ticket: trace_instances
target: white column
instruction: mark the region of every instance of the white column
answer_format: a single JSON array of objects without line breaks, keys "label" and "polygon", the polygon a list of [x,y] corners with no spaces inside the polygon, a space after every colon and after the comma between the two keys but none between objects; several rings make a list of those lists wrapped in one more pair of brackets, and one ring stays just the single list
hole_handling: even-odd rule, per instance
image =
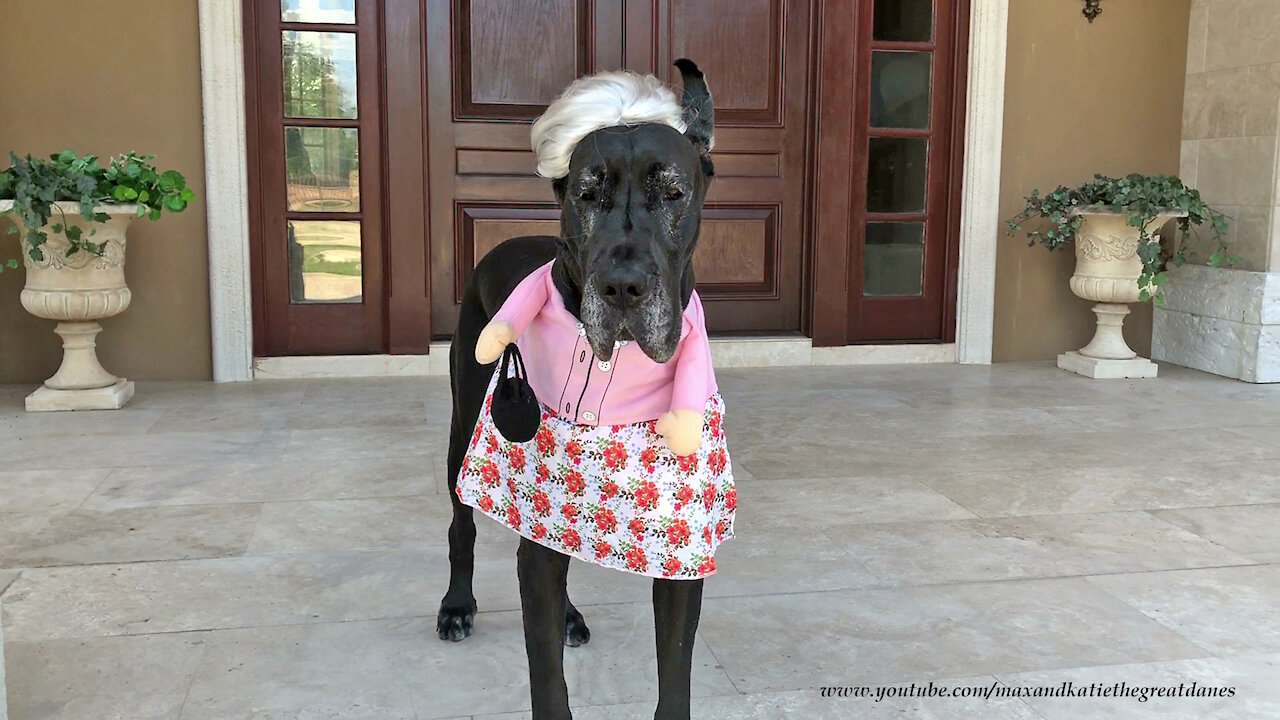
[{"label": "white column", "polygon": [[961,208],[957,316],[957,360],[962,363],[982,364],[991,363],[993,334],[997,241],[1000,235],[999,201],[1007,38],[1008,0],[971,0],[969,66],[967,80],[966,131]]},{"label": "white column", "polygon": [[242,3],[237,0],[199,0],[199,19],[205,155],[205,198],[207,213],[213,377],[218,382],[252,380],[252,306],[248,222],[247,157],[243,47]]}]

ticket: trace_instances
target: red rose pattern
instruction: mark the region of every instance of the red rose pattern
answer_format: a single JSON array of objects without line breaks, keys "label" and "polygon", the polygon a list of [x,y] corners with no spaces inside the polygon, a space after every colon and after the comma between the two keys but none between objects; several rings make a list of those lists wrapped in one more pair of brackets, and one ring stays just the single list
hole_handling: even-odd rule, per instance
[{"label": "red rose pattern", "polygon": [[608,567],[654,577],[694,579],[715,573],[714,552],[719,543],[732,536],[737,497],[724,438],[722,400],[715,394],[708,400],[703,441],[694,455],[675,456],[656,433],[653,421],[630,425],[597,427],[579,426],[546,412],[532,442],[520,444],[507,442],[493,427],[487,399],[463,463],[456,491],[460,499],[528,538],[569,555]]},{"label": "red rose pattern", "polygon": [[606,508],[602,508],[596,512],[594,517],[596,526],[598,530],[608,533],[614,532],[617,528],[617,520],[613,510]]},{"label": "red rose pattern", "polygon": [[608,542],[600,541],[595,544],[595,557],[597,561],[609,556],[612,552],[612,547]]},{"label": "red rose pattern", "polygon": [[571,470],[565,476],[564,481],[565,489],[571,494],[575,496],[582,496],[586,487],[585,477],[576,470]]},{"label": "red rose pattern", "polygon": [[619,486],[611,479],[607,479],[601,486],[600,500],[607,501],[616,496],[619,491]]},{"label": "red rose pattern", "polygon": [[627,453],[625,448],[622,443],[616,440],[613,440],[608,442],[603,452],[603,456],[605,464],[605,468],[609,470],[615,470],[624,465],[627,459]]},{"label": "red rose pattern", "polygon": [[523,473],[525,469],[525,453],[522,447],[516,444],[511,444],[509,449],[507,458],[513,471],[517,473]]},{"label": "red rose pattern", "polygon": [[545,517],[550,514],[551,508],[551,502],[547,492],[540,490],[536,490],[532,495],[532,500],[533,506],[538,515]]},{"label": "red rose pattern", "polygon": [[648,561],[643,546],[639,545],[633,545],[624,552],[627,569],[643,572],[648,566]]},{"label": "red rose pattern", "polygon": [[641,510],[647,510],[656,507],[658,500],[658,490],[655,483],[649,480],[645,480],[640,482],[634,491],[635,505],[636,509]]}]

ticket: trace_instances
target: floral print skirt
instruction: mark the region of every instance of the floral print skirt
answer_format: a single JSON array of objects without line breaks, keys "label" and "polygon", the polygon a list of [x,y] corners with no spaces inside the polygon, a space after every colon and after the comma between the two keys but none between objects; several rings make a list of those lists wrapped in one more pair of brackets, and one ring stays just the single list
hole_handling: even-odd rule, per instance
[{"label": "floral print skirt", "polygon": [[723,428],[724,404],[717,393],[706,404],[702,444],[693,455],[675,456],[654,429],[654,422],[595,427],[577,424],[554,415],[544,406],[538,434],[528,443],[510,443],[496,430],[489,412],[498,372],[494,374],[455,489],[462,502],[477,509],[529,539],[567,555],[607,567],[651,577],[697,580],[715,573],[714,553],[720,542],[731,537],[737,498]]}]

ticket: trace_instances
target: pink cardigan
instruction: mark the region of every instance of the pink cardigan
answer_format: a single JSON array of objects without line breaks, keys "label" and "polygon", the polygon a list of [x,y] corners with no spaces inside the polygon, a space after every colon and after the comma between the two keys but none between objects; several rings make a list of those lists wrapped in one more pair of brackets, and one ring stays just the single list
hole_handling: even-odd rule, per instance
[{"label": "pink cardigan", "polygon": [[701,303],[695,290],[683,314],[681,335],[676,351],[668,362],[659,364],[648,358],[634,341],[617,343],[609,361],[596,360],[580,323],[566,308],[552,278],[550,262],[535,270],[517,286],[492,319],[511,323],[527,367],[529,382],[540,402],[564,419],[585,425],[622,425],[654,420],[673,408],[703,412],[707,401],[717,390]]}]

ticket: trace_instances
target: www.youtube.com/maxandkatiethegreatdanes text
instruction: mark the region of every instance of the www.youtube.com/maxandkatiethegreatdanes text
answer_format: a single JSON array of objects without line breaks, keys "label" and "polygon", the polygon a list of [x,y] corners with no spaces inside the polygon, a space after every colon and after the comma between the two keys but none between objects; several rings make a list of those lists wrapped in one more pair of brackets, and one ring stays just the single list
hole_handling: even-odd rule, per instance
[{"label": "www.youtube.com/maxandkatiethegreatdanes text", "polygon": [[996,698],[1131,698],[1144,703],[1153,698],[1207,698],[1234,697],[1237,689],[1233,686],[1204,686],[1194,682],[1171,685],[1131,685],[1125,682],[1078,684],[1068,681],[1049,686],[1010,686],[994,681],[988,685],[940,685],[933,683],[872,686],[824,686],[820,688],[821,697],[829,698],[866,699],[880,702],[891,699],[918,698],[981,698],[985,700]]}]

